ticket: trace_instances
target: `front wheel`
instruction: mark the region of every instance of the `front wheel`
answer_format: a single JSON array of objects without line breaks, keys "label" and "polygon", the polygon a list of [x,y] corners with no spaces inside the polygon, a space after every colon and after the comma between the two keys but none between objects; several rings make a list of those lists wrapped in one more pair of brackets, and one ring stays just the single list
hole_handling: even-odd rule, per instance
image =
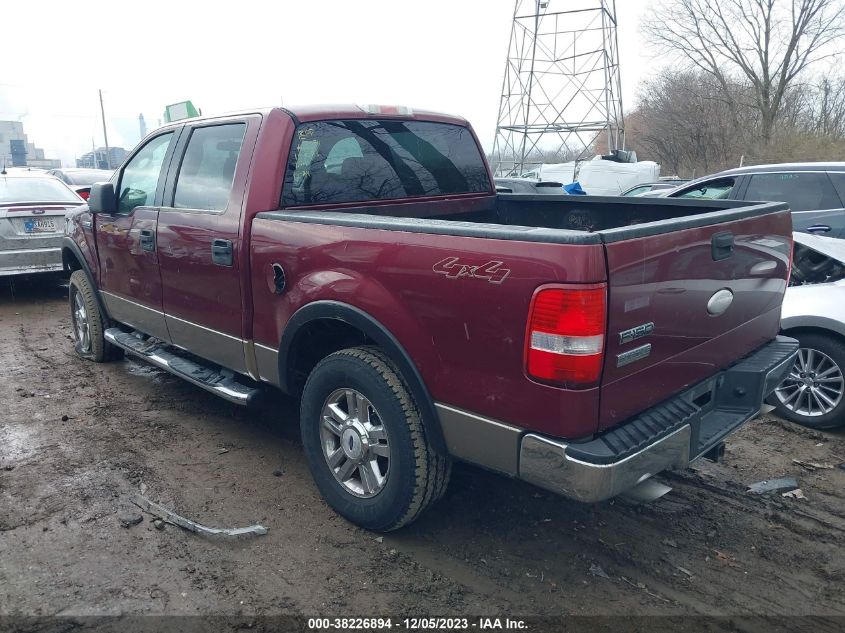
[{"label": "front wheel", "polygon": [[798,356],[788,376],[776,389],[770,401],[775,405],[778,414],[787,419],[814,429],[830,429],[845,425],[845,345],[839,340],[831,336],[817,333],[809,333],[796,336],[799,342]]},{"label": "front wheel", "polygon": [[362,347],[342,350],[323,359],[312,371],[306,383],[302,398],[300,423],[305,454],[313,477],[323,497],[336,512],[364,528],[384,532],[397,529],[413,521],[432,503],[442,496],[449,479],[451,461],[432,449],[418,410],[398,371],[389,359],[376,348]]},{"label": "front wheel", "polygon": [[79,356],[97,362],[102,362],[116,359],[122,356],[122,351],[105,341],[104,334],[106,321],[94,294],[94,290],[84,270],[76,270],[71,275],[69,281],[69,298],[74,338],[74,348]]}]

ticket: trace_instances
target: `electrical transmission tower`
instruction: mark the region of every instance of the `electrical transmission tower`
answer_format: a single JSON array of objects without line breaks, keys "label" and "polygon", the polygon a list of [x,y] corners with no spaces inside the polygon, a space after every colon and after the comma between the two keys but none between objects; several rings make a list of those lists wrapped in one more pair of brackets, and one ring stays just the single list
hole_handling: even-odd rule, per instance
[{"label": "electrical transmission tower", "polygon": [[624,149],[624,132],[617,36],[616,0],[516,0],[492,158],[493,168],[497,175],[521,175],[533,166],[546,162],[563,162],[588,153],[600,133],[606,133],[607,150]]}]

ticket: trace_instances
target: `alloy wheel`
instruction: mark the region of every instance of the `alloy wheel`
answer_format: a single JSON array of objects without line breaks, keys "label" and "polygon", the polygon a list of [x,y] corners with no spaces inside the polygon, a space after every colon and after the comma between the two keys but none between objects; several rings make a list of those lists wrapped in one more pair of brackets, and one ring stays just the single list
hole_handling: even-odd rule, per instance
[{"label": "alloy wheel", "polygon": [[783,406],[796,414],[811,417],[822,416],[834,410],[842,400],[845,389],[845,380],[842,369],[827,355],[818,350],[807,348],[800,348],[795,363],[789,374],[775,391],[776,397]]},{"label": "alloy wheel", "polygon": [[322,408],[320,424],[320,436],[322,451],[327,463],[335,478],[349,493],[362,498],[374,497],[382,490],[387,482],[390,464],[390,450],[388,433],[377,410],[364,395],[353,389],[337,389],[326,399]]},{"label": "alloy wheel", "polygon": [[88,315],[81,293],[75,290],[73,304],[73,323],[78,344],[81,352],[86,353],[90,351],[91,347],[90,324],[89,325]]}]

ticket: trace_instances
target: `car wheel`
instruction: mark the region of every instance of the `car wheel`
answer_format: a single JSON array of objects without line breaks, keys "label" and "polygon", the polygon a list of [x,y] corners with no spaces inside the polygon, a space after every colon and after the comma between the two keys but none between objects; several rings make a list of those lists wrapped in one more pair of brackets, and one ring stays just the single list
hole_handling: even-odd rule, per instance
[{"label": "car wheel", "polygon": [[795,363],[786,379],[778,386],[773,394],[772,402],[775,406],[778,414],[787,419],[811,428],[820,429],[831,429],[845,424],[845,345],[837,339],[823,334],[810,333],[796,336],[799,342],[799,350]]},{"label": "car wheel", "polygon": [[418,410],[399,372],[390,360],[376,348],[361,347],[341,350],[320,361],[311,373],[303,391],[300,422],[304,451],[313,477],[324,499],[338,513],[354,523],[371,530],[384,532],[397,529],[413,521],[444,493],[450,474],[450,460],[432,448]]},{"label": "car wheel", "polygon": [[104,334],[106,321],[100,309],[92,287],[85,272],[81,270],[76,270],[71,275],[69,281],[69,297],[74,338],[74,348],[79,356],[97,362],[102,362],[122,357],[122,351],[105,341]]}]

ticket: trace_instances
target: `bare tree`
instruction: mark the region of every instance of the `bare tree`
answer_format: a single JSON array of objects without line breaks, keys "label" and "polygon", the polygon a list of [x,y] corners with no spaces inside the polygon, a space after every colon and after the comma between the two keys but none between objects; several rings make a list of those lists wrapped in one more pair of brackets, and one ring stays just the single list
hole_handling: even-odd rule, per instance
[{"label": "bare tree", "polygon": [[[664,53],[674,54],[712,77],[721,87],[724,95],[731,95],[730,84],[739,80],[748,81],[752,91],[752,105],[759,111],[761,139],[767,144],[770,140],[787,91],[803,71],[816,62],[835,53],[834,40],[843,34],[843,19],[845,8],[840,0],[659,0],[644,21],[642,29],[648,41]],[[739,111],[744,104],[731,99],[729,103],[735,123],[739,122]]]},{"label": "bare tree", "polygon": [[737,166],[746,148],[751,144],[759,126],[757,113],[753,108],[739,105],[732,116],[730,103],[741,103],[747,100],[749,91],[745,85],[730,81],[727,85],[727,93],[711,75],[699,70],[681,71],[666,70],[642,84],[636,109],[626,115],[626,134],[629,147],[636,150],[640,159],[650,158],[659,162],[671,173],[688,176],[694,173],[700,175],[728,167]]}]

